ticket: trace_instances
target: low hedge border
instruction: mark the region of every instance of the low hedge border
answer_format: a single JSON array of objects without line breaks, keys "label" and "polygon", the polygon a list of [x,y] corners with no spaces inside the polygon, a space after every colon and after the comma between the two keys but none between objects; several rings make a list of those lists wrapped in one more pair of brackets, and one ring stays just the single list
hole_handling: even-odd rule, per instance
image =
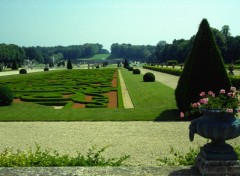
[{"label": "low hedge border", "polygon": [[169,68],[164,68],[152,66],[143,66],[143,68],[152,70],[161,72],[177,76],[180,76],[182,72],[183,71],[179,69]]}]

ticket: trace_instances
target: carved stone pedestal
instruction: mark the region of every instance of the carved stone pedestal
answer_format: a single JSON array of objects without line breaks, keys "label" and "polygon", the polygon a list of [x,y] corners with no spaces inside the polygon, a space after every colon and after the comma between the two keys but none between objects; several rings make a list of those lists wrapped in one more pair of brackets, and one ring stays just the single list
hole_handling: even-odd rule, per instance
[{"label": "carved stone pedestal", "polygon": [[195,166],[199,169],[200,173],[204,176],[212,176],[216,175],[217,176],[221,175],[228,176],[240,176],[240,161],[238,160],[209,160],[205,159],[200,152],[198,156],[197,155]]}]

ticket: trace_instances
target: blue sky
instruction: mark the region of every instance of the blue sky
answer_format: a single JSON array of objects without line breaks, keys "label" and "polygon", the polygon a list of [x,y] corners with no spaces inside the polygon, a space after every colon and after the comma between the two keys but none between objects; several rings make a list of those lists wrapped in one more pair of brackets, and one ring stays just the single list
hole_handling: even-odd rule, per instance
[{"label": "blue sky", "polygon": [[211,27],[221,29],[223,25],[229,25],[232,36],[240,35],[240,25],[239,21],[240,13],[240,0],[0,0],[0,43],[4,43],[8,44],[12,43],[21,46],[52,46],[61,45],[66,46],[74,44],[95,43],[103,44],[104,48],[109,49],[112,43],[129,43],[139,45],[156,45],[160,40],[164,40],[170,43],[175,39],[188,39],[197,32],[199,24],[203,18],[207,18]]}]

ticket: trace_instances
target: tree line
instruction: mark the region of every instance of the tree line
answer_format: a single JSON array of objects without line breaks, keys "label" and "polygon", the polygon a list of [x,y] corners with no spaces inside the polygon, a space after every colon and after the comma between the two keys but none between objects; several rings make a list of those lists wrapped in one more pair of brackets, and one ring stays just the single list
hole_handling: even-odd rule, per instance
[{"label": "tree line", "polygon": [[[175,60],[179,62],[177,63],[184,63],[184,62],[187,57],[189,52],[192,47],[195,37],[195,35],[188,40],[181,39],[179,40],[175,40],[171,43],[173,44],[168,44],[164,41],[160,41],[157,45],[155,51],[149,61],[149,62],[158,63],[164,63],[168,61],[169,60]],[[230,29],[228,25],[224,25],[220,32],[218,29],[212,28],[211,29],[217,45],[221,53],[225,63],[231,63],[235,61],[240,59],[240,36],[233,37],[230,33]]]},{"label": "tree line", "polygon": [[2,64],[6,66],[11,65],[14,61],[14,60],[20,65],[24,64],[24,60],[37,61],[35,62],[49,64],[54,60],[55,62],[63,60],[71,59],[73,62],[77,62],[79,58],[88,58],[93,56],[96,54],[104,54],[109,53],[105,48],[104,50],[102,45],[97,43],[97,44],[72,45],[68,46],[41,47],[40,46],[34,47],[22,47],[12,44],[9,45],[5,44],[0,44],[0,64]]},{"label": "tree line", "polygon": [[135,60],[143,61],[148,60],[149,57],[153,54],[155,50],[155,46],[147,45],[140,45],[122,44],[115,43],[111,45],[111,54],[109,58],[111,59],[114,58],[124,58],[130,60],[132,60],[137,61]]},{"label": "tree line", "polygon": [[[111,45],[111,54],[110,58],[124,58],[130,60],[135,60],[146,61],[150,63],[165,63],[170,60],[175,60],[179,63],[184,63],[193,44],[195,37],[195,35],[188,40],[182,39],[176,40],[175,38],[172,43],[173,44],[169,44],[165,41],[161,41],[155,46],[145,45],[141,45],[121,44],[115,43]],[[215,28],[211,28],[213,35],[215,38],[217,45],[220,50],[223,57],[225,63],[231,63],[237,60],[240,60],[240,36],[233,37],[230,33],[230,29],[228,25],[222,27],[221,31]]]}]

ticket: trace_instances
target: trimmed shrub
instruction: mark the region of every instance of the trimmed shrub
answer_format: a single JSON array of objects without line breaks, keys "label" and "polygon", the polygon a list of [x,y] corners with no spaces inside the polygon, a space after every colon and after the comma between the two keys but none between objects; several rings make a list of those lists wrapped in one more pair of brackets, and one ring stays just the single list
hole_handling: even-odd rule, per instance
[{"label": "trimmed shrub", "polygon": [[67,69],[72,69],[73,68],[72,65],[70,58],[67,63]]},{"label": "trimmed shrub", "polygon": [[203,91],[207,92],[210,91],[217,92],[222,89],[229,90],[231,83],[223,63],[223,60],[220,52],[218,48],[210,27],[207,20],[203,19],[200,25],[197,33],[191,50],[187,59],[176,89],[175,94],[177,105],[180,111],[184,112],[189,110],[191,103],[197,102],[199,99],[199,93]]},{"label": "trimmed shrub", "polygon": [[129,71],[133,71],[135,69],[133,67],[129,67],[128,70]]},{"label": "trimmed shrub", "polygon": [[167,63],[167,65],[171,66],[175,65],[174,66],[178,64],[178,61],[176,60],[168,60]]},{"label": "trimmed shrub", "polygon": [[13,101],[13,94],[11,90],[7,86],[1,85],[0,86],[0,106],[6,106],[11,105],[11,104]]},{"label": "trimmed shrub", "polygon": [[12,66],[11,69],[14,70],[18,70],[18,68],[16,60],[13,60]]},{"label": "trimmed shrub", "polygon": [[155,77],[153,73],[149,72],[148,72],[144,74],[143,79],[144,82],[154,82],[155,81]]},{"label": "trimmed shrub", "polygon": [[49,71],[49,68],[45,67],[44,70],[45,71]]},{"label": "trimmed shrub", "polygon": [[133,74],[140,74],[140,70],[138,69],[134,69],[133,72]]},{"label": "trimmed shrub", "polygon": [[128,69],[129,68],[129,64],[127,59],[125,59],[124,64],[124,68]]},{"label": "trimmed shrub", "polygon": [[27,70],[25,69],[20,69],[19,72],[19,74],[27,74]]},{"label": "trimmed shrub", "polygon": [[229,74],[232,75],[234,75],[233,69],[234,71],[234,65],[229,65],[228,70],[229,70]]}]

